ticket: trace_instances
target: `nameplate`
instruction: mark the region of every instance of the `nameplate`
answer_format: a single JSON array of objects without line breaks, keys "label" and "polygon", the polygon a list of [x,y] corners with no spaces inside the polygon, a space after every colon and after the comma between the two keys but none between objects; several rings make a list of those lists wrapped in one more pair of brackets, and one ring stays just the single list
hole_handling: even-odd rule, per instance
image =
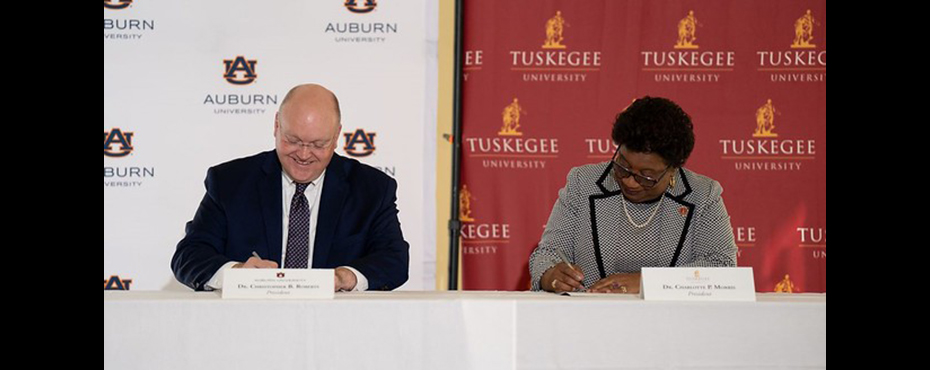
[{"label": "nameplate", "polygon": [[741,301],[752,302],[756,301],[756,295],[752,268],[643,268],[641,276],[641,290],[644,300],[651,301]]},{"label": "nameplate", "polygon": [[333,299],[335,279],[333,269],[230,269],[224,272],[222,299]]}]

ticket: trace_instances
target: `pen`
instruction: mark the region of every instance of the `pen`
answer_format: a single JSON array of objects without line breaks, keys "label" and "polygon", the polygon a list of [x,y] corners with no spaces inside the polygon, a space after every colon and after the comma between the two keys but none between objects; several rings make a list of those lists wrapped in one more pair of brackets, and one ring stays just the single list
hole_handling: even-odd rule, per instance
[{"label": "pen", "polygon": [[[580,273],[575,267],[575,266],[571,264],[564,254],[562,250],[558,248],[556,248],[556,250],[560,259],[565,263],[573,270]],[[585,290],[583,282],[582,283],[582,289],[580,290],[584,291]]]}]

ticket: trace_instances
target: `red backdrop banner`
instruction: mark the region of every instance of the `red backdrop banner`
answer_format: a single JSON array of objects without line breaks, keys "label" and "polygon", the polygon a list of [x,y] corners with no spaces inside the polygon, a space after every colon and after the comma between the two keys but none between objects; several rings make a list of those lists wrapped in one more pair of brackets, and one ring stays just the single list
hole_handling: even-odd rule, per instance
[{"label": "red backdrop banner", "polygon": [[463,153],[461,196],[463,287],[474,290],[527,290],[529,285],[528,258],[540,237],[558,193],[572,167],[609,160],[615,148],[609,136],[615,116],[635,99],[646,95],[666,97],[678,103],[694,120],[697,144],[685,167],[721,182],[739,250],[738,265],[753,267],[758,291],[826,292],[826,1],[711,0],[683,1],[466,0],[464,16]]}]

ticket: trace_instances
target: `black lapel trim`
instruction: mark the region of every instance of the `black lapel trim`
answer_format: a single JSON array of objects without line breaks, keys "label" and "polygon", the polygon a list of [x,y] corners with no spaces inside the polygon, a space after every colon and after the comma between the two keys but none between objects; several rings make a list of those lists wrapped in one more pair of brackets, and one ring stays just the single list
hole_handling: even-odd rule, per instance
[{"label": "black lapel trim", "polygon": [[696,206],[695,204],[685,201],[684,198],[693,192],[684,170],[679,169],[679,173],[685,190],[682,194],[676,197],[667,192],[666,195],[677,203],[688,208],[688,214],[674,255],[670,263],[669,267],[676,267],[679,258],[691,224]]},{"label": "black lapel trim", "polygon": [[602,193],[614,195],[621,192],[620,190],[612,192],[606,189],[603,183],[609,175],[612,169],[612,163],[609,163],[597,181],[596,184]]},{"label": "black lapel trim", "polygon": [[[593,195],[589,196],[589,205],[591,226],[595,257],[598,269],[601,279],[606,278],[606,271],[604,265],[598,234],[595,204],[595,200],[607,198],[619,195],[622,196],[622,190],[619,190],[611,192],[604,187],[603,183],[609,175],[613,165],[609,164],[598,179],[596,184],[603,194]],[[693,192],[683,168],[678,170],[685,190],[682,194],[675,196],[668,192],[663,195],[683,206],[688,208],[688,213],[676,250],[668,267],[675,267],[677,264],[692,222],[696,205],[683,199]]]},{"label": "black lapel trim", "polygon": [[592,237],[595,257],[600,279],[606,278],[606,274],[600,246],[596,219],[595,204],[595,200],[606,197],[603,195],[593,195],[589,197],[590,216],[592,231]]},{"label": "black lapel trim", "polygon": [[604,187],[603,183],[609,175],[612,168],[612,164],[608,164],[602,174],[598,179],[596,184],[602,192],[604,194],[597,194],[589,196],[589,202],[590,218],[592,233],[592,237],[594,248],[594,252],[599,274],[601,279],[606,278],[606,271],[604,265],[603,258],[600,246],[595,205],[595,200],[607,198],[620,194],[622,197],[622,191],[609,191]]}]

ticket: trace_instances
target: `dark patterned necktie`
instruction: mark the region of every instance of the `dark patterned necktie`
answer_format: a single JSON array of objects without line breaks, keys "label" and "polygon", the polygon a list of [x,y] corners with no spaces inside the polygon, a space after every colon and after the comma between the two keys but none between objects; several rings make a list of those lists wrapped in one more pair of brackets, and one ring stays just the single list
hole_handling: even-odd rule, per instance
[{"label": "dark patterned necktie", "polygon": [[284,268],[307,268],[309,257],[309,246],[310,212],[308,202],[304,194],[309,184],[302,184],[298,183],[296,192],[293,197],[291,206],[289,219],[286,258]]}]

